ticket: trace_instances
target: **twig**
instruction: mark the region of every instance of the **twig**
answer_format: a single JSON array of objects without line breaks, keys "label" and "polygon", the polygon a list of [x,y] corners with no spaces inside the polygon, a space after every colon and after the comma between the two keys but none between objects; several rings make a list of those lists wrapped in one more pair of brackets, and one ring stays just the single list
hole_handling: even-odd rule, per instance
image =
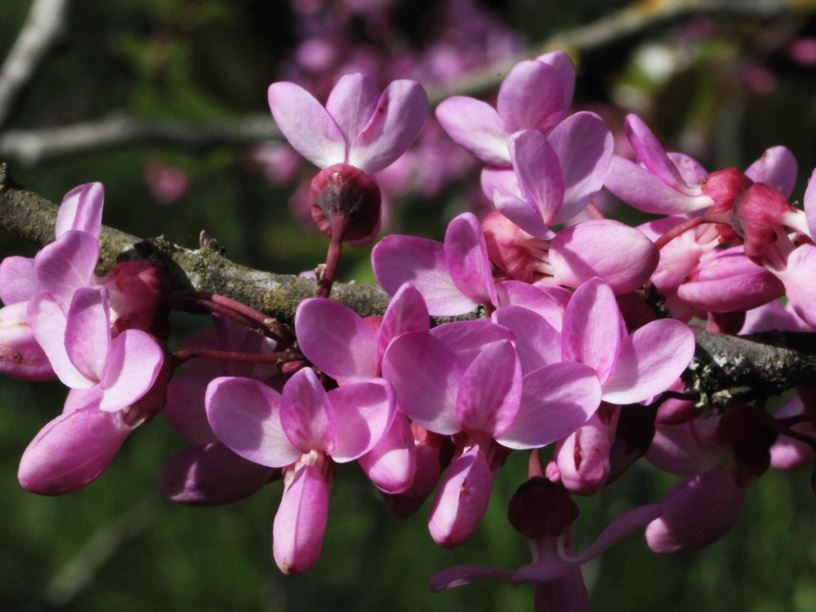
[{"label": "twig", "polygon": [[[202,126],[185,123],[159,122],[133,118],[120,114],[101,119],[65,126],[25,130],[12,130],[0,135],[0,158],[31,164],[78,153],[142,145],[163,145],[198,151],[218,146],[246,146],[277,139],[281,135],[267,114],[252,115],[230,123]],[[494,89],[517,61],[537,56],[549,50],[564,49],[577,56],[636,35],[655,27],[686,17],[698,14],[725,13],[738,17],[767,18],[785,12],[815,12],[816,6],[804,0],[643,0],[591,23],[559,33],[524,53],[489,65],[464,75],[451,83],[429,88],[429,98],[433,106],[452,95],[474,95]]]},{"label": "twig", "polygon": [[33,79],[37,71],[64,31],[67,19],[69,0],[33,0],[27,19],[0,69],[0,127],[7,122],[19,97],[26,87]]}]

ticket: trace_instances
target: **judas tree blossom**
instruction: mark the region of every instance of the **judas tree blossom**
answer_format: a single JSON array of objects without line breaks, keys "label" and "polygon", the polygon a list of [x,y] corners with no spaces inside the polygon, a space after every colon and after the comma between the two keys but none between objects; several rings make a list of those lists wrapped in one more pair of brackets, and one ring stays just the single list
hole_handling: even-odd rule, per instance
[{"label": "judas tree blossom", "polygon": [[335,463],[351,462],[369,452],[387,431],[394,417],[394,401],[390,386],[382,380],[374,379],[357,382],[326,392],[312,369],[306,368],[299,371],[287,381],[281,394],[257,380],[239,377],[220,377],[209,383],[206,396],[207,415],[211,427],[222,443],[245,459],[270,468],[283,468],[284,492],[273,526],[273,550],[275,561],[283,573],[296,574],[308,570],[318,560],[328,518],[329,495]]}]

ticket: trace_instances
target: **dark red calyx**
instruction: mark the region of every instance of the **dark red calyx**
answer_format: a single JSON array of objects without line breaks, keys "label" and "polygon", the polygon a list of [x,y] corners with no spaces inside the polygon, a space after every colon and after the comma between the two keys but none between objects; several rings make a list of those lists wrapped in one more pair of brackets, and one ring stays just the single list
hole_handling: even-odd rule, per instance
[{"label": "dark red calyx", "polygon": [[714,202],[711,211],[713,215],[730,211],[734,203],[735,198],[751,185],[752,181],[740,170],[732,167],[714,171],[707,177],[702,187],[704,194],[710,197]]},{"label": "dark red calyx", "polygon": [[780,192],[769,185],[762,183],[755,183],[746,189],[734,202],[732,224],[735,230],[744,239],[746,255],[750,257],[761,257],[776,239],[775,227],[782,225],[782,218],[791,208],[787,198]]},{"label": "dark red calyx", "polygon": [[339,216],[345,216],[345,228],[341,237],[343,241],[362,245],[373,239],[379,228],[381,211],[381,196],[379,188],[374,179],[358,168],[343,163],[330,166],[320,171],[311,182],[309,193],[309,201],[312,218],[320,230],[331,237],[333,224]]},{"label": "dark red calyx", "polygon": [[540,539],[562,535],[577,518],[579,514],[578,508],[563,485],[553,483],[542,477],[533,477],[520,486],[509,502],[508,511],[508,519],[515,529],[530,539]]}]

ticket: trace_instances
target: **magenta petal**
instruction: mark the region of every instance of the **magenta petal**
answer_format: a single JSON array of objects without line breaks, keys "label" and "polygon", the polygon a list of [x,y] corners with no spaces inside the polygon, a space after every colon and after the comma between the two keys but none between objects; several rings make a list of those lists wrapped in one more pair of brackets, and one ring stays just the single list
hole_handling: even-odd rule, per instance
[{"label": "magenta petal", "polygon": [[503,306],[496,310],[492,317],[495,322],[513,332],[516,351],[524,373],[561,361],[561,341],[560,334],[543,318],[533,311],[519,306]]},{"label": "magenta petal", "polygon": [[292,474],[286,476],[284,492],[273,525],[273,553],[276,564],[284,574],[293,575],[301,573],[311,568],[319,558],[327,525],[331,482],[316,466],[305,465]]},{"label": "magenta petal", "polygon": [[547,366],[529,373],[523,378],[523,393],[519,410],[509,427],[496,436],[497,441],[508,448],[525,449],[542,447],[568,435],[587,422],[596,411],[600,403],[601,387],[595,372],[592,368],[580,364],[565,362]]},{"label": "magenta petal", "polygon": [[556,126],[547,138],[558,158],[563,178],[564,190],[560,212],[550,223],[566,222],[580,212],[594,195],[601,190],[607,175],[613,152],[614,140],[610,131],[603,119],[594,113],[580,112],[570,116]]},{"label": "magenta petal", "polygon": [[394,295],[404,283],[412,283],[422,295],[426,303],[430,314],[436,316],[454,316],[469,313],[479,304],[462,293],[455,284],[446,266],[444,246],[439,242],[419,237],[395,235],[391,235],[380,241],[373,249],[371,257],[373,270],[378,282],[388,294]]},{"label": "magenta petal", "polygon": [[101,411],[95,408],[87,408],[61,414],[44,426],[28,446],[22,456],[18,472],[18,480],[25,490],[44,495],[58,495],[73,491],[86,485],[97,478],[108,466],[132,429],[123,423],[119,415]]},{"label": "magenta petal", "polygon": [[610,375],[615,367],[624,331],[623,321],[612,289],[599,279],[592,279],[582,284],[574,293],[566,309],[562,331],[562,356],[565,361],[573,361],[587,365],[595,369],[602,384]]},{"label": "magenta petal", "polygon": [[471,537],[477,529],[486,511],[493,485],[494,476],[478,446],[474,446],[453,461],[446,471],[439,486],[429,518],[428,526],[431,536],[437,544],[449,548],[459,545]]},{"label": "magenta petal", "polygon": [[369,381],[346,385],[330,391],[328,395],[333,409],[336,430],[334,445],[330,453],[333,460],[339,464],[355,460],[371,450],[380,440],[390,427],[395,415],[394,397],[389,383],[381,379],[373,379]]},{"label": "magenta petal", "polygon": [[55,230],[57,240],[66,232],[70,230],[78,230],[91,234],[95,239],[99,237],[101,226],[102,213],[104,201],[104,186],[98,182],[80,185],[69,191],[64,197],[58,211]]},{"label": "magenta petal", "polygon": [[609,285],[617,295],[635,291],[646,283],[659,264],[660,254],[651,241],[638,230],[613,220],[600,219],[587,221],[560,231],[549,247],[549,261],[553,269],[553,276],[556,282],[567,287],[577,287],[582,283],[597,276]]},{"label": "magenta petal", "polygon": [[604,186],[618,198],[641,211],[662,215],[679,214],[687,214],[713,205],[713,201],[706,195],[687,195],[667,185],[644,168],[624,158],[613,155]]},{"label": "magenta petal", "polygon": [[775,146],[768,149],[745,171],[745,175],[753,181],[770,185],[789,198],[796,182],[797,168],[797,162],[790,150],[783,146]]},{"label": "magenta petal", "polygon": [[719,437],[716,431],[719,419],[700,416],[686,422],[668,426],[658,425],[651,444],[646,455],[647,460],[656,467],[665,472],[687,476],[709,470],[720,464],[730,452],[728,447],[720,443]]},{"label": "magenta petal", "polygon": [[246,460],[233,452],[223,444],[216,442],[211,444],[191,446],[170,458],[162,467],[158,479],[159,491],[164,498],[176,503],[194,506],[213,506],[231,503],[250,496],[281,473],[278,468],[268,468]]},{"label": "magenta petal", "polygon": [[512,573],[512,581],[514,585],[529,583],[546,583],[554,581],[560,578],[573,568],[573,564],[556,557],[552,558],[546,558],[526,565],[519,568]]},{"label": "magenta petal", "polygon": [[99,245],[97,239],[91,235],[81,231],[71,230],[63,234],[60,239],[44,247],[35,257],[35,267],[40,290],[51,293],[59,302],[67,307],[75,290],[90,284],[99,254]]},{"label": "magenta petal", "polygon": [[556,330],[561,331],[564,311],[564,306],[567,302],[570,294],[567,294],[567,300],[562,303],[561,300],[539,286],[531,285],[524,282],[510,280],[496,283],[498,302],[500,306],[517,306],[525,308],[534,312],[540,316]]},{"label": "magenta petal", "polygon": [[363,319],[352,310],[336,301],[323,298],[313,298],[302,301],[296,310],[295,327],[299,345],[304,354],[316,367],[342,382],[377,376],[377,334]]},{"label": "magenta petal", "polygon": [[622,342],[619,354],[613,371],[603,384],[603,401],[618,404],[625,404],[641,402],[669,388],[686,368],[694,355],[695,345],[694,334],[688,326],[678,321],[667,319],[662,319],[648,323],[636,331]]},{"label": "magenta petal", "polygon": [[172,429],[192,444],[203,445],[217,440],[208,422],[205,406],[205,395],[208,381],[190,376],[174,376],[167,385],[165,403],[162,414]]},{"label": "magenta petal", "polygon": [[482,101],[462,96],[455,96],[442,102],[436,109],[436,117],[443,128],[454,141],[482,162],[494,166],[511,166],[507,138],[498,115],[493,107]]},{"label": "magenta petal", "polygon": [[72,363],[85,378],[98,382],[102,380],[102,375],[111,342],[110,321],[107,290],[95,288],[83,288],[76,291],[70,305],[66,319],[65,344],[68,355]]},{"label": "magenta petal", "polygon": [[356,73],[344,75],[340,78],[329,95],[325,108],[345,136],[348,143],[352,143],[371,118],[376,106],[379,94],[373,80],[365,74]]},{"label": "magenta petal", "polygon": [[370,174],[381,171],[399,158],[416,140],[420,133],[428,111],[428,101],[426,93],[420,84],[411,80],[397,80],[390,83],[381,95],[369,120],[357,137],[351,144],[348,163],[358,167]]},{"label": "magenta petal", "polygon": [[541,212],[532,201],[525,200],[511,194],[494,191],[491,198],[496,209],[505,217],[534,237],[546,240],[551,239],[554,235],[542,218]]},{"label": "magenta petal", "polygon": [[808,181],[808,183],[803,200],[803,204],[806,216],[809,231],[812,239],[816,239],[816,170],[815,168]]},{"label": "magenta petal", "polygon": [[533,60],[518,62],[505,79],[499,90],[497,102],[497,111],[505,131],[509,133],[527,129],[546,131],[558,122],[563,116],[566,110],[564,102],[565,97],[562,85],[562,77],[558,70],[549,64]]},{"label": "magenta petal", "polygon": [[27,319],[28,302],[19,302],[0,309],[0,374],[4,374],[20,380],[34,381],[53,380],[56,376],[46,354],[37,341],[33,330]]},{"label": "magenta petal", "polygon": [[486,566],[481,566],[470,565],[466,566],[458,566],[449,568],[436,573],[430,580],[429,588],[433,592],[438,592],[470,584],[481,581],[508,578],[512,572]]},{"label": "magenta petal", "polygon": [[495,433],[505,430],[514,419],[521,399],[522,384],[522,371],[515,350],[509,341],[501,341],[488,346],[482,352],[470,365],[464,373],[458,387],[456,410],[458,420],[463,430],[471,432],[482,432],[493,438]]},{"label": "magenta petal", "polygon": [[447,268],[457,288],[466,296],[478,303],[485,304],[496,304],[496,291],[486,245],[479,221],[472,213],[462,213],[450,222],[446,231],[444,245],[444,257]]},{"label": "magenta petal", "polygon": [[403,493],[409,489],[413,484],[417,466],[417,453],[410,425],[406,417],[397,412],[388,430],[372,449],[358,459],[358,463],[371,482],[382,492],[391,495]]},{"label": "magenta petal", "polygon": [[3,259],[0,263],[0,300],[7,305],[27,301],[33,298],[39,290],[33,258],[11,256]]},{"label": "magenta petal", "polygon": [[[564,196],[565,182],[562,176],[562,167],[556,152],[542,132],[535,130],[525,130],[514,135],[511,140],[511,156],[521,192],[525,199],[534,204],[544,224],[549,225],[553,223],[559,212]],[[536,235],[538,234],[522,226],[525,230]]]},{"label": "magenta petal", "polygon": [[270,86],[268,92],[268,100],[274,120],[292,147],[312,163],[321,168],[346,161],[347,146],[345,137],[331,116],[313,96],[301,87],[291,82],[277,82]]},{"label": "magenta petal", "polygon": [[27,314],[35,339],[47,357],[54,372],[63,384],[71,388],[88,388],[96,386],[97,382],[86,378],[78,371],[69,358],[65,345],[66,317],[59,305],[49,294],[41,293],[27,304]]},{"label": "magenta petal", "polygon": [[658,503],[634,508],[621,514],[612,521],[592,544],[579,555],[569,560],[574,563],[583,564],[598,556],[632,532],[642,529],[661,515],[662,509]]},{"label": "magenta petal", "polygon": [[404,284],[397,292],[389,304],[382,321],[377,338],[377,365],[381,364],[382,356],[390,342],[403,333],[418,331],[429,331],[430,323],[428,309],[420,292],[412,284]]},{"label": "magenta petal", "polygon": [[462,375],[462,367],[456,355],[440,340],[425,332],[412,332],[401,336],[392,342],[384,354],[382,366],[383,376],[393,387],[399,409],[428,430],[445,435],[450,435],[461,430],[456,417],[456,394],[459,381]]},{"label": "magenta petal", "polygon": [[467,368],[480,353],[490,344],[504,340],[511,341],[515,339],[511,331],[486,319],[477,319],[466,321],[458,321],[439,325],[431,329],[430,334],[443,342],[445,346],[455,354],[463,368]]},{"label": "magenta petal", "polygon": [[574,432],[558,442],[554,453],[554,457],[561,483],[571,492],[580,495],[593,495],[605,484],[609,476],[611,467],[610,454],[614,430],[596,414]]},{"label": "magenta petal", "polygon": [[222,377],[214,380],[207,386],[206,409],[209,423],[218,439],[237,454],[255,463],[269,467],[282,467],[292,464],[301,456],[301,452],[293,446],[284,433],[280,421],[280,394],[257,380],[235,377]]},{"label": "magenta petal", "polygon": [[692,195],[675,165],[671,161],[657,138],[640,118],[634,114],[630,114],[625,118],[624,130],[638,160],[647,170],[665,184],[681,192]]},{"label": "magenta petal", "polygon": [[117,410],[125,408],[143,397],[152,387],[164,363],[164,354],[162,349],[152,336],[140,330],[129,329],[118,335],[112,342],[102,376],[102,385],[104,393],[100,406],[101,410]]},{"label": "magenta petal", "polygon": [[559,77],[560,83],[560,87],[563,97],[563,105],[564,109],[568,109],[572,101],[574,91],[576,76],[575,67],[569,55],[562,51],[553,51],[541,55],[536,58],[537,61],[550,65],[555,69]]},{"label": "magenta petal", "polygon": [[337,438],[337,427],[335,410],[330,399],[312,368],[305,368],[300,370],[286,382],[281,395],[280,412],[280,422],[289,441],[304,454],[317,449],[329,453],[334,451]]},{"label": "magenta petal", "polygon": [[814,283],[814,270],[816,270],[816,246],[809,244],[803,244],[795,249],[788,257],[787,267],[782,278],[790,305],[796,314],[812,327],[816,327],[816,283]]},{"label": "magenta petal", "polygon": [[667,152],[669,158],[680,174],[684,183],[689,186],[693,186],[702,184],[709,174],[702,165],[693,158],[682,153],[676,152]]}]

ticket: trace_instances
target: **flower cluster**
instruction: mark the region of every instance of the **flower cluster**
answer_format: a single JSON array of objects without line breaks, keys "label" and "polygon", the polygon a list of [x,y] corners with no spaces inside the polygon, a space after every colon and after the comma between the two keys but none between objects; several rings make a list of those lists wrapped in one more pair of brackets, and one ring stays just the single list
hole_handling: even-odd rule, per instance
[{"label": "flower cluster", "polygon": [[[70,389],[63,412],[43,428],[23,454],[19,472],[21,486],[36,493],[59,494],[82,487],[100,476],[130,432],[159,412],[190,445],[163,466],[158,484],[165,498],[188,505],[231,503],[282,479],[283,492],[273,525],[273,555],[280,570],[291,575],[309,570],[321,554],[336,466],[356,461],[396,517],[408,516],[433,497],[428,520],[429,535],[444,548],[460,545],[478,530],[497,478],[510,452],[529,452],[529,473],[508,506],[509,521],[531,543],[533,562],[515,570],[470,566],[445,569],[430,581],[436,591],[490,578],[535,584],[537,608],[581,610],[588,604],[579,566],[633,531],[643,530],[650,549],[661,554],[698,550],[723,536],[737,520],[746,489],[769,468],[795,469],[814,461],[813,395],[803,391],[773,414],[736,397],[722,414],[702,412],[681,379],[695,353],[694,329],[728,333],[816,329],[816,179],[811,179],[801,210],[788,200],[796,178],[796,161],[785,147],[773,147],[745,171],[730,167],[709,172],[683,153],[667,153],[640,117],[629,115],[625,131],[636,160],[614,156],[611,131],[597,114],[571,111],[576,70],[566,53],[552,52],[514,66],[499,89],[495,107],[473,98],[453,97],[438,106],[435,116],[448,135],[482,164],[481,188],[495,208],[481,219],[467,211],[450,221],[442,242],[415,236],[387,235],[372,250],[372,269],[391,302],[383,315],[363,317],[330,296],[342,245],[370,242],[378,231],[382,204],[376,174],[398,160],[419,136],[427,110],[426,93],[415,81],[393,81],[381,94],[364,74],[344,75],[323,104],[293,82],[274,83],[268,91],[272,115],[293,148],[321,169],[310,183],[312,218],[330,238],[325,265],[318,270],[315,296],[299,303],[292,328],[224,295],[163,291],[159,270],[144,262],[120,262],[103,278],[93,276],[99,253],[102,187],[83,184],[66,195],[57,218],[56,239],[31,259],[10,256],[0,264],[0,369],[27,381],[57,378]],[[642,457],[661,470],[686,477],[664,499],[621,513],[588,549],[576,554],[571,528],[579,513],[573,497],[594,495]],[[171,354],[163,345],[167,306],[211,313],[214,327],[196,332]],[[658,217],[636,229],[604,216],[594,203],[604,187],[625,203]],[[540,449],[551,450],[542,467]]]}]

